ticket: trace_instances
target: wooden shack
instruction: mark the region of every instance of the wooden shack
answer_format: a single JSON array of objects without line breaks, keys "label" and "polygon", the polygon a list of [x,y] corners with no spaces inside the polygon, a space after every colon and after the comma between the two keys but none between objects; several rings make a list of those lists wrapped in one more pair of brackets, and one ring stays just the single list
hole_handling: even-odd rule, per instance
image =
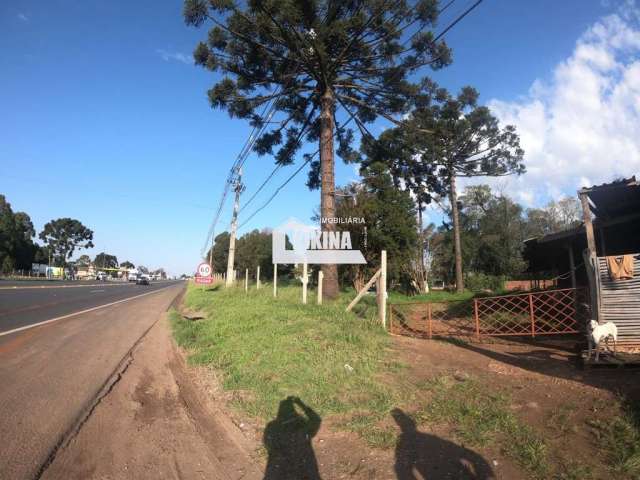
[{"label": "wooden shack", "polygon": [[[527,240],[525,244],[524,256],[529,265],[529,273],[540,278],[553,279],[558,288],[588,288],[591,304],[590,316],[601,322],[612,321],[617,325],[621,344],[640,346],[640,183],[634,177],[585,188],[577,192],[583,208],[583,223],[575,228]],[[633,255],[634,265],[633,278],[612,280],[607,264],[607,256]]]},{"label": "wooden shack", "polygon": [[[629,345],[640,346],[640,183],[633,177],[609,183],[581,189],[578,193],[583,209],[584,232],[587,246],[583,253],[584,263],[590,292],[592,316],[601,323],[612,321],[618,327],[619,343]],[[607,264],[607,257],[621,257],[625,255],[631,256],[633,271],[631,278],[614,279]]]}]

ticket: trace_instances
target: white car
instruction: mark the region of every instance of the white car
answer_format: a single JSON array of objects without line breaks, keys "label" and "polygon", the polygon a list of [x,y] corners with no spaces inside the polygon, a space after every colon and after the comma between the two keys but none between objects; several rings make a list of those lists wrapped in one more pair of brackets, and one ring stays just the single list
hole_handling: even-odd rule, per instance
[{"label": "white car", "polygon": [[101,281],[106,281],[107,279],[107,275],[105,272],[101,271],[99,271],[96,276],[96,280]]}]

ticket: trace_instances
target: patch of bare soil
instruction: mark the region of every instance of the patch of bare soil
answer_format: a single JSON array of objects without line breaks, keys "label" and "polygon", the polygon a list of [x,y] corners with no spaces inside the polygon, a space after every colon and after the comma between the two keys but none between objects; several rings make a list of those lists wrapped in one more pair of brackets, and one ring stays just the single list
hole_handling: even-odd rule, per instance
[{"label": "patch of bare soil", "polygon": [[[594,420],[605,423],[618,412],[621,401],[637,402],[640,398],[640,370],[624,369],[597,369],[581,370],[576,359],[577,343],[558,340],[540,340],[546,344],[508,342],[474,343],[434,341],[395,337],[395,351],[410,366],[409,377],[417,383],[442,375],[473,375],[490,390],[508,393],[512,399],[510,407],[517,416],[544,438],[549,446],[548,453],[551,462],[567,467],[567,478],[584,478],[570,471],[576,466],[590,465],[591,478],[612,478],[605,465],[604,450],[592,425]],[[498,451],[481,448],[477,452],[481,457],[497,462],[493,469],[497,479],[527,478],[520,468]]]},{"label": "patch of bare soil", "polygon": [[149,332],[133,352],[131,361],[113,387],[101,400],[77,434],[65,445],[61,447],[52,463],[45,471],[42,478],[49,479],[206,479],[210,480],[237,479],[259,479],[263,476],[250,457],[251,447],[244,437],[212,403],[202,400],[173,345],[166,319],[162,319]]}]

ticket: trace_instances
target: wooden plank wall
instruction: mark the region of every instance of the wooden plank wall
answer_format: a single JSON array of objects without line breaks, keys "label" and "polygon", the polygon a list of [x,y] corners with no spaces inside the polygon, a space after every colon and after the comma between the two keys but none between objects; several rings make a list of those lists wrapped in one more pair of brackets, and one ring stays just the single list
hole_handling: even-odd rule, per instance
[{"label": "wooden plank wall", "polygon": [[619,343],[640,345],[640,254],[634,254],[634,274],[632,279],[624,280],[611,280],[607,266],[606,257],[598,257],[598,262],[601,306],[600,311],[601,316],[600,322],[612,321],[618,327]]}]

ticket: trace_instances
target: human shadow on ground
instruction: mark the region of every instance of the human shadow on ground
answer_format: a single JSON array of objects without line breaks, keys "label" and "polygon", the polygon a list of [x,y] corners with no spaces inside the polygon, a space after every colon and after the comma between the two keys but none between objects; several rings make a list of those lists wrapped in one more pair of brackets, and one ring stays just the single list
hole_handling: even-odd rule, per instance
[{"label": "human shadow on ground", "polygon": [[416,480],[420,479],[429,480],[451,479],[462,480],[488,480],[496,478],[492,468],[482,456],[471,450],[433,435],[418,431],[414,420],[400,409],[396,408],[390,413],[402,431],[397,440],[395,456],[395,472],[398,480]]},{"label": "human shadow on ground", "polygon": [[315,455],[312,445],[312,440],[319,430],[321,423],[321,417],[311,408],[305,404],[297,397],[290,396],[280,402],[277,417],[267,424],[264,433],[263,442],[268,454],[267,466],[265,471],[264,480],[321,480]]}]

